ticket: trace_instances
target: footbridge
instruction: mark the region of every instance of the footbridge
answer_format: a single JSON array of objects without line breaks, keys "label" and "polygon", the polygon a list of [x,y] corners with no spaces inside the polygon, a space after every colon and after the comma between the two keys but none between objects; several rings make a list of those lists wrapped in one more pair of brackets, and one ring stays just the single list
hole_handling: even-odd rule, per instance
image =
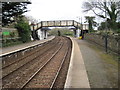
[{"label": "footbridge", "polygon": [[74,33],[75,37],[79,37],[80,33],[84,32],[82,31],[84,30],[88,30],[88,25],[86,24],[82,25],[84,24],[81,24],[78,22],[74,20],[56,20],[54,21],[42,21],[36,24],[31,24],[31,29],[33,33],[33,35],[32,35],[34,39],[40,39],[47,38],[47,27],[74,27],[73,31],[74,29]]}]

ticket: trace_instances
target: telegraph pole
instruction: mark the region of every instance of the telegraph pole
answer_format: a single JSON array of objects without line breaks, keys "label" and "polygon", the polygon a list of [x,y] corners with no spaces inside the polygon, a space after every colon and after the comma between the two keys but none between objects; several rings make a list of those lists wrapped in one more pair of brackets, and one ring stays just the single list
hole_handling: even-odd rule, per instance
[{"label": "telegraph pole", "polygon": [[106,6],[106,2],[107,4],[106,0],[105,1],[105,15],[106,19],[105,28],[105,50],[107,54],[108,50],[108,47],[107,46],[108,42],[107,37],[108,39],[107,28],[108,30],[107,25],[107,15]]},{"label": "telegraph pole", "polygon": [[80,25],[81,23],[81,32],[80,37],[81,35],[83,40],[84,36],[83,30],[82,19],[82,15],[81,17],[77,17],[79,20]]},{"label": "telegraph pole", "polygon": [[84,36],[83,27],[82,20],[82,16],[81,18],[81,27],[82,39],[84,39]]}]

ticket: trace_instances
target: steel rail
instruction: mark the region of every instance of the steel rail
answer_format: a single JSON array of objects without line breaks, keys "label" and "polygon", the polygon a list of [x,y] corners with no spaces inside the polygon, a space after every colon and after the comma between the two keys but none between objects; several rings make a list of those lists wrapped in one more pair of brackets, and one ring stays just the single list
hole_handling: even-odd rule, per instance
[{"label": "steel rail", "polygon": [[52,83],[49,90],[52,90],[55,83],[60,72],[60,70],[61,70],[67,56],[69,49],[69,47],[68,47],[66,52],[63,58],[59,68],[58,70]]},{"label": "steel rail", "polygon": [[[26,58],[32,55],[32,54],[36,54],[36,52],[37,52],[42,49],[39,49],[40,50],[36,50],[28,55],[19,59],[18,60],[11,63],[1,68],[3,69],[8,67],[12,65],[12,64],[16,64],[15,63],[25,59]],[[39,46],[42,46],[42,44],[39,44]],[[45,48],[41,48],[43,49]],[[47,42],[47,44],[48,44],[48,43]],[[34,45],[34,47],[35,47],[35,46]],[[31,46],[31,48],[32,48],[32,47]]]},{"label": "steel rail", "polygon": [[[3,79],[10,75],[21,68],[22,67],[28,64],[34,60],[38,58],[42,55],[45,54],[43,53],[49,50],[51,50],[51,48],[50,48],[46,50],[40,55],[39,55],[33,59],[24,64],[18,68],[6,75],[1,78]],[[58,43],[58,41],[56,44],[52,46],[52,48]]]},{"label": "steel rail", "polygon": [[63,45],[63,42],[60,47],[58,49],[48,60],[44,65],[40,68],[27,80],[20,88],[20,90],[23,90],[28,83],[41,71],[52,59],[52,57],[53,59],[58,52],[59,52]]}]

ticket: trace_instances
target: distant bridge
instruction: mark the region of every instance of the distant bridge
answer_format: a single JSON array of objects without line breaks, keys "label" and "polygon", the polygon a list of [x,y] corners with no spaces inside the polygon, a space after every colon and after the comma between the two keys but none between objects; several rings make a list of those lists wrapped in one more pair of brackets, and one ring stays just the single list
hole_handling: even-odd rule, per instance
[{"label": "distant bridge", "polygon": [[87,24],[83,24],[83,25],[78,22],[77,22],[73,20],[59,20],[55,21],[41,21],[40,23],[34,24],[31,25],[31,30],[33,31],[34,30],[38,30],[42,28],[43,27],[68,27],[72,26],[76,28],[77,29],[84,30],[88,30],[88,25]]},{"label": "distant bridge", "polygon": [[88,32],[88,24],[79,24],[81,23],[74,21],[76,20],[57,20],[55,21],[42,21],[36,24],[31,24],[32,35],[33,39],[43,39],[47,38],[47,29],[44,28],[47,27],[75,27],[73,28],[74,34],[75,37],[79,37],[81,33],[82,35],[84,30],[85,32],[87,30]]}]

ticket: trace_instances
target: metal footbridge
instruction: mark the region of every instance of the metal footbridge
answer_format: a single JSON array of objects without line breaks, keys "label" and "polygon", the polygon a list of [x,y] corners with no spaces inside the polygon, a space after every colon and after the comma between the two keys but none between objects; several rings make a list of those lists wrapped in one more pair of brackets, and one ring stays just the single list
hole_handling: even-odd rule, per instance
[{"label": "metal footbridge", "polygon": [[[88,25],[86,24],[82,25],[84,24],[81,24],[78,22],[74,20],[58,20],[54,21],[42,21],[36,24],[31,24],[31,30],[38,30],[44,27],[71,27],[72,26],[76,28],[76,29],[87,30],[88,29]],[[84,27],[84,28],[83,29],[83,27]]]}]

